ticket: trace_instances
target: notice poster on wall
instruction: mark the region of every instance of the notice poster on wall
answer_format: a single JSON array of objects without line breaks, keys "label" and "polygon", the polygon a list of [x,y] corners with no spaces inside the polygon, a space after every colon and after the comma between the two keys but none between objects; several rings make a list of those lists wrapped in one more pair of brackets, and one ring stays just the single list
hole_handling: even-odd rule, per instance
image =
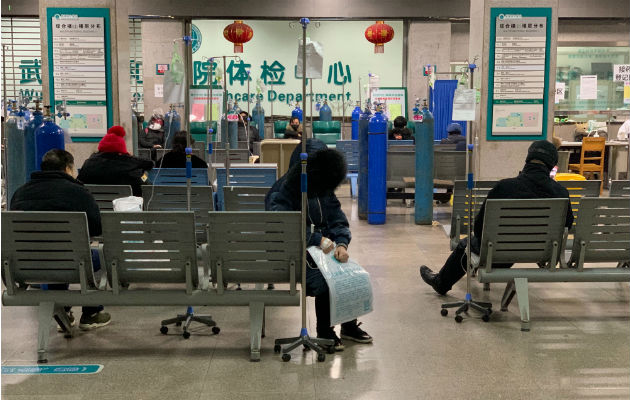
[{"label": "notice poster on wall", "polygon": [[565,82],[556,82],[555,101],[557,105],[560,101],[565,99],[565,86],[566,88]]},{"label": "notice poster on wall", "polygon": [[580,78],[580,85],[579,100],[593,100],[597,99],[597,75],[582,75]]},{"label": "notice poster on wall", "polygon": [[489,56],[488,120],[487,133],[488,140],[530,140],[546,137],[548,97],[549,48],[551,8],[491,8],[491,45]]},{"label": "notice poster on wall", "polygon": [[[220,118],[223,106],[223,89],[212,89],[212,100],[210,105],[209,96],[210,92],[207,85],[196,85],[190,87],[189,93],[190,93],[191,114],[190,121],[193,122],[201,122],[211,120],[218,121]],[[212,110],[212,116],[210,117],[210,110]]]},{"label": "notice poster on wall", "polygon": [[111,96],[111,81],[109,57],[107,53],[109,46],[108,26],[109,22],[109,9],[81,9],[47,8],[48,19],[50,82],[51,103],[58,107],[65,104],[69,116],[56,122],[72,137],[95,137],[99,138],[105,134],[112,119],[110,100]]},{"label": "notice poster on wall", "polygon": [[383,105],[383,109],[385,114],[389,120],[392,120],[399,116],[407,117],[406,113],[407,107],[407,91],[405,87],[381,87],[372,91],[371,102],[377,102]]}]

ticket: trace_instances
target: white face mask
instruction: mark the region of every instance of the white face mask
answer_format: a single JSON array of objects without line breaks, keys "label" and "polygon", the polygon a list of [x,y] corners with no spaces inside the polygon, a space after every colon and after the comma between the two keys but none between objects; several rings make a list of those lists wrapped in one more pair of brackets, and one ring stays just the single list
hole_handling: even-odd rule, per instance
[{"label": "white face mask", "polygon": [[161,124],[157,123],[155,123],[151,125],[148,127],[152,130],[160,130],[162,128]]}]

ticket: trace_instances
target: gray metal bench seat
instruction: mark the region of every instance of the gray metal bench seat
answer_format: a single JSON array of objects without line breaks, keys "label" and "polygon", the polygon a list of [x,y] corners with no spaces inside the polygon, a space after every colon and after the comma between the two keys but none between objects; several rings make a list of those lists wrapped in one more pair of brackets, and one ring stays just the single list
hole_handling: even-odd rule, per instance
[{"label": "gray metal bench seat", "polygon": [[[250,213],[248,221],[257,221],[257,228],[273,232],[265,235],[269,253],[268,262],[261,265],[276,265],[276,267],[257,270],[243,270],[234,275],[229,268],[218,269],[230,280],[235,276],[242,282],[293,282],[290,290],[253,290],[227,291],[220,285],[214,288],[204,284],[209,278],[200,275],[197,266],[194,212],[150,212],[124,213],[102,212],[105,259],[103,263],[107,271],[110,288],[97,289],[93,274],[86,217],[84,213],[54,212],[2,212],[2,275],[6,288],[1,297],[4,306],[38,306],[39,322],[38,361],[46,362],[51,316],[56,319],[73,334],[62,306],[248,306],[251,310],[252,326],[259,326],[261,305],[278,306],[300,306],[300,297],[295,285],[295,269],[289,268],[297,254],[299,260],[299,244],[293,252],[279,253],[274,247],[274,241],[293,244],[299,233],[276,228],[286,223],[299,224],[299,214],[276,213],[282,222],[265,219],[268,213]],[[80,289],[60,290],[27,290],[17,283],[59,283],[80,284]],[[260,342],[258,334],[258,340],[252,343],[252,359],[258,359]],[[221,229],[224,223],[211,218],[210,231]],[[138,284],[125,288],[124,283]],[[268,220],[270,227],[261,222]],[[163,285],[144,285],[156,283]]]},{"label": "gray metal bench seat", "polygon": [[454,184],[453,205],[452,209],[450,233],[450,246],[451,250],[455,249],[461,239],[461,235],[468,235],[469,209],[472,206],[473,219],[476,217],[489,191],[496,185],[498,181],[475,181],[475,185],[472,191],[472,198],[470,198],[467,186],[467,182],[463,180],[456,180]]},{"label": "gray metal bench seat", "polygon": [[[501,308],[505,312],[515,293],[518,300],[521,317],[521,330],[528,331],[530,327],[529,311],[528,282],[607,282],[630,281],[630,270],[619,268],[557,268],[562,252],[563,241],[566,237],[565,221],[568,204],[568,199],[549,199],[503,200],[487,200],[478,268],[478,278],[481,283],[502,282],[508,283],[502,299]],[[582,199],[587,201],[583,207],[576,234],[576,243],[582,242],[588,226],[595,226],[601,231],[600,222],[612,222],[610,215],[600,216],[598,222],[593,224],[586,207],[592,207],[598,199]],[[542,265],[542,268],[492,268],[492,263],[526,263]],[[606,238],[600,244],[603,248],[624,250],[616,240],[613,245]],[[613,228],[620,232],[628,232],[627,226],[623,228]],[[613,207],[602,206],[597,209],[609,210]],[[602,257],[593,256],[593,260],[601,261]],[[594,214],[606,213],[610,211],[599,211]],[[630,213],[627,204],[624,212]],[[628,224],[629,216],[623,223]],[[576,254],[577,260],[581,256]],[[618,254],[610,258],[617,258]]]}]

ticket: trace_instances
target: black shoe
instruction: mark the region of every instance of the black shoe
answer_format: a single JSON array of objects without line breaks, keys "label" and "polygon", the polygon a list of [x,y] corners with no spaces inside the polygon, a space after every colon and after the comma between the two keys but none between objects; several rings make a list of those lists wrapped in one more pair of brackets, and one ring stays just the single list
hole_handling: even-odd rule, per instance
[{"label": "black shoe", "polygon": [[442,295],[446,295],[446,291],[440,289],[438,283],[438,279],[437,274],[433,273],[431,269],[424,265],[420,266],[420,274],[424,282],[431,286],[438,294]]},{"label": "black shoe", "polygon": [[354,341],[360,343],[372,343],[373,338],[359,327],[362,323],[357,324],[355,319],[354,324],[348,324],[342,325],[341,332],[341,338]]},{"label": "black shoe", "polygon": [[330,339],[334,341],[334,343],[333,347],[336,353],[344,350],[345,348],[341,340],[336,334],[333,328],[329,328],[331,329],[326,332],[322,333],[318,333],[317,337],[319,338],[326,339]]}]

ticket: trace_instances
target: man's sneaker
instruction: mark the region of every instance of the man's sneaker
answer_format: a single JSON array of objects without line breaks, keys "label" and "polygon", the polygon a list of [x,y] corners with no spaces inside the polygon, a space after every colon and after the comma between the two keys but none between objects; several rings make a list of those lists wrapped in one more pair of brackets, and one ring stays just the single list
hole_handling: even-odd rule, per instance
[{"label": "man's sneaker", "polygon": [[[70,323],[70,326],[73,327],[76,325],[76,321],[71,310],[66,314],[68,315],[68,319]],[[63,327],[60,325],[57,326],[57,331],[59,332],[63,332],[65,331]]]},{"label": "man's sneaker", "polygon": [[79,328],[83,330],[89,330],[98,328],[107,325],[111,322],[111,317],[109,313],[105,312],[100,312],[90,315],[82,314],[80,321]]},{"label": "man's sneaker", "polygon": [[359,327],[362,323],[356,323],[350,324],[342,325],[341,332],[341,338],[354,341],[360,343],[371,343],[373,340],[373,338]]},{"label": "man's sneaker", "polygon": [[433,273],[431,269],[424,265],[420,266],[420,274],[423,281],[432,287],[438,294],[442,295],[446,295],[447,291],[445,291],[439,288],[437,274]]},{"label": "man's sneaker", "polygon": [[327,333],[321,334],[318,333],[317,337],[319,338],[326,339],[330,339],[334,341],[334,343],[333,347],[335,351],[336,352],[340,352],[344,350],[345,348],[340,338],[336,335],[335,331],[331,328]]}]

